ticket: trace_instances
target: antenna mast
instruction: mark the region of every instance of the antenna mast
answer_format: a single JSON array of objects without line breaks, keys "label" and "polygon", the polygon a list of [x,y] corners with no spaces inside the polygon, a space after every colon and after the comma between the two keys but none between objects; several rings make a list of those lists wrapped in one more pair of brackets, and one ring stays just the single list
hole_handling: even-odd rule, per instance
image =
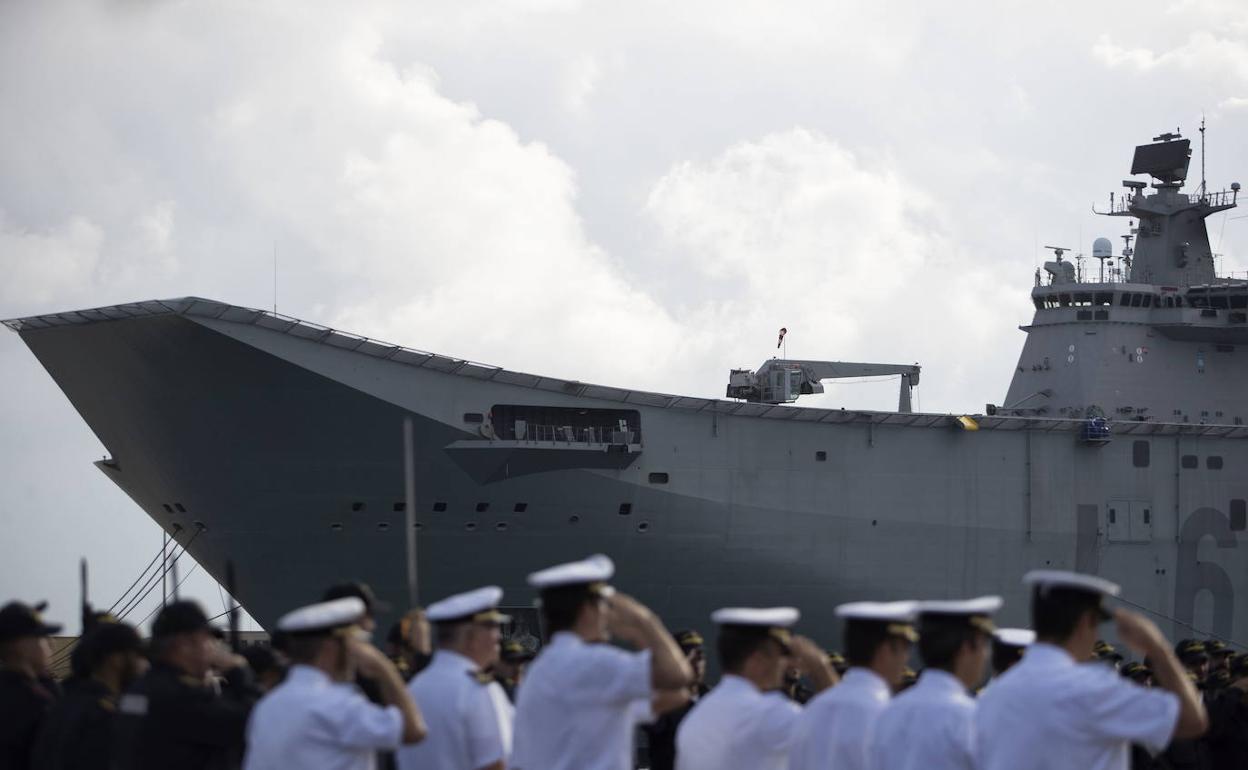
[{"label": "antenna mast", "polygon": [[1206,166],[1205,162],[1206,154],[1206,128],[1204,115],[1202,113],[1202,118],[1199,130],[1201,137],[1201,179],[1200,196],[1203,201],[1206,195]]}]

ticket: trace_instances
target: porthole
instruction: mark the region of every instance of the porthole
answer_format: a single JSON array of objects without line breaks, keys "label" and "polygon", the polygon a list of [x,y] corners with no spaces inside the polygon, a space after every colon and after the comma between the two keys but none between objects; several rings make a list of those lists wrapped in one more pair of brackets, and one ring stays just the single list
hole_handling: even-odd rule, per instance
[{"label": "porthole", "polygon": [[579,523],[580,519],[579,515],[574,514],[569,517],[568,522],[571,524],[575,524]]},{"label": "porthole", "polygon": [[360,512],[366,509],[366,503],[360,501],[356,501],[351,504],[351,510],[354,512]]},{"label": "porthole", "polygon": [[490,504],[487,502],[478,502],[475,507],[476,512],[480,513],[487,512],[489,509]]},{"label": "porthole", "polygon": [[385,522],[377,522],[377,529],[380,531],[387,531],[390,527],[389,523]]},{"label": "porthole", "polygon": [[438,501],[433,504],[432,510],[435,512],[445,512],[447,509],[447,502]]},{"label": "porthole", "polygon": [[669,474],[665,472],[650,472],[648,478],[650,484],[667,484],[669,481]]},{"label": "porthole", "polygon": [[340,523],[331,523],[330,526],[331,531],[342,531],[344,526]]},{"label": "porthole", "polygon": [[649,531],[650,526],[648,522],[642,521],[637,526],[637,531],[643,533]]},{"label": "porthole", "polygon": [[630,515],[632,511],[632,507],[631,503],[622,503],[619,507],[618,511],[619,515],[624,516]]},{"label": "porthole", "polygon": [[174,512],[172,506],[165,502],[162,506],[166,513],[172,514]]},{"label": "porthole", "polygon": [[474,522],[467,522],[465,525],[465,529],[469,531],[473,531],[477,528],[477,524]]},{"label": "porthole", "polygon": [[517,513],[521,513],[526,512],[527,508],[527,503],[521,502],[517,502],[513,508],[513,512]]},{"label": "porthole", "polygon": [[186,513],[186,508],[180,503],[175,503],[174,506],[179,513]]},{"label": "porthole", "polygon": [[406,502],[394,502],[392,508],[393,512],[405,512],[406,508]]},{"label": "porthole", "polygon": [[497,522],[495,526],[496,531],[506,531],[508,528],[508,524],[505,522]]}]

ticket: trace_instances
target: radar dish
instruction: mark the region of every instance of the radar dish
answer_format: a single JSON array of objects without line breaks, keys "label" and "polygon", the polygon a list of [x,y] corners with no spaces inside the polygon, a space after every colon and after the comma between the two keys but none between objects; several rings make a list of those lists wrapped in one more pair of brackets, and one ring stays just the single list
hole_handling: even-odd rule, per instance
[{"label": "radar dish", "polygon": [[1092,252],[1093,258],[1100,259],[1107,259],[1113,257],[1113,243],[1107,238],[1101,237],[1094,240],[1092,248]]},{"label": "radar dish", "polygon": [[1148,174],[1164,183],[1182,182],[1186,179],[1191,153],[1189,138],[1176,141],[1165,141],[1136,147],[1130,174]]}]

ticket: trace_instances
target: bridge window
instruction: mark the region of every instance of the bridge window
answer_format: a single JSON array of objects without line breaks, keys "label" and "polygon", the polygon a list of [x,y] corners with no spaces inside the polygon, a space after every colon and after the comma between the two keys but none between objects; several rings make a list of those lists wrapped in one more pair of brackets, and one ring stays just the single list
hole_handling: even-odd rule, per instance
[{"label": "bridge window", "polygon": [[1131,295],[1128,293],[1124,293],[1120,295],[1119,304],[1124,307],[1130,306],[1130,299]]},{"label": "bridge window", "polygon": [[1222,456],[1215,455],[1211,455],[1206,457],[1206,468],[1212,470],[1221,470],[1223,467],[1223,460]]},{"label": "bridge window", "polygon": [[1199,464],[1197,455],[1183,455],[1181,458],[1181,467],[1185,469],[1193,469],[1198,468]]},{"label": "bridge window", "polygon": [[1230,502],[1230,528],[1234,531],[1243,531],[1248,529],[1248,502],[1243,499],[1232,499]]},{"label": "bridge window", "polygon": [[499,439],[506,440],[550,441],[580,443],[625,444],[641,444],[640,415],[637,410],[585,408],[501,404],[492,406],[490,420]]},{"label": "bridge window", "polygon": [[651,484],[667,484],[669,481],[669,474],[665,472],[653,472],[649,474],[648,479]]},{"label": "bridge window", "polygon": [[1143,307],[1148,308],[1152,306],[1153,296],[1147,294],[1143,296]]},{"label": "bridge window", "polygon": [[1143,300],[1143,296],[1139,294],[1131,294],[1131,307],[1141,307]]},{"label": "bridge window", "polygon": [[1149,442],[1145,440],[1137,440],[1133,442],[1133,466],[1137,468],[1147,468],[1150,464],[1150,458],[1151,446]]}]

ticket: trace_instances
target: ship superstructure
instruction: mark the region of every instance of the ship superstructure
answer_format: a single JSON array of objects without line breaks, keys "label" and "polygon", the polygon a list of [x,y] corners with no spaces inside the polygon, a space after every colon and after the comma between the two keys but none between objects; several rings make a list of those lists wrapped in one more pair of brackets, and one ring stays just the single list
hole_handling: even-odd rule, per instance
[{"label": "ship superstructure", "polygon": [[393,598],[405,594],[404,420],[412,422],[419,585],[426,599],[484,583],[498,583],[517,606],[532,598],[521,578],[536,567],[602,550],[617,560],[620,583],[657,609],[672,626],[704,626],[709,609],[725,605],[797,604],[811,633],[831,639],[836,627],[829,608],[843,599],[1007,595],[1005,622],[1026,624],[1020,574],[1036,566],[1100,573],[1124,585],[1124,598],[1154,613],[1170,633],[1248,640],[1248,612],[1236,612],[1235,597],[1248,589],[1248,557],[1239,544],[1248,525],[1248,399],[1244,392],[1244,283],[1216,279],[1203,218],[1235,202],[1235,193],[1181,195],[1188,148],[1175,136],[1138,148],[1135,171],[1154,178],[1151,196],[1138,181],[1108,212],[1138,220],[1135,251],[1094,284],[1059,258],[1033,291],[1035,315],[1008,395],[980,416],[909,412],[909,386],[918,382],[918,366],[891,367],[903,380],[898,413],[808,408],[790,404],[827,377],[877,365],[772,359],[756,372],[733,370],[725,400],[644,392],[520,373],[388,344],[272,313],[194,297],[9,320],[112,454],[97,465],[217,578],[234,561],[240,600],[265,625],[337,578],[360,577]]}]

